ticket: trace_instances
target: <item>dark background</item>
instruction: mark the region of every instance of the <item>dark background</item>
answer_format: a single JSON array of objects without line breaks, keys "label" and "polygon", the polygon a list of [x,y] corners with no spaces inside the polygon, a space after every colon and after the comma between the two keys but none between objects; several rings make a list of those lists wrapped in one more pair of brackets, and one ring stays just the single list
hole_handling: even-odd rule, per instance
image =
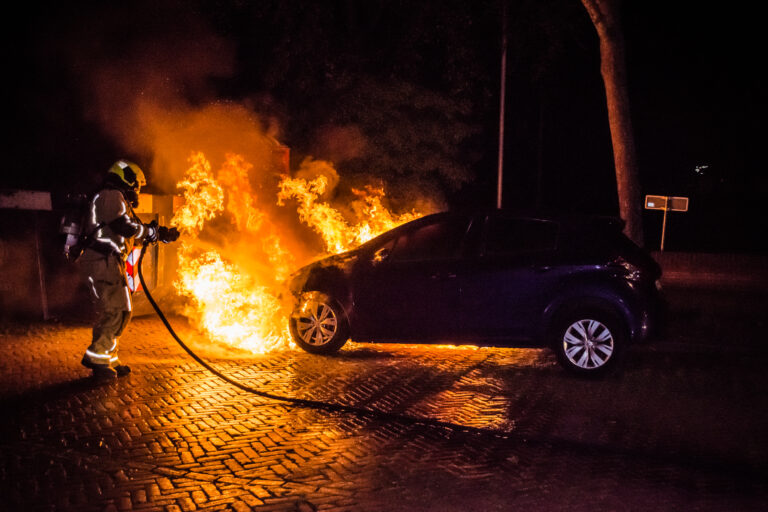
[{"label": "dark background", "polygon": [[[57,193],[97,179],[118,156],[127,155],[143,163],[152,159],[147,148],[126,144],[93,109],[101,94],[91,86],[97,69],[124,69],[118,80],[134,93],[152,91],[138,86],[148,73],[160,79],[162,91],[192,106],[231,101],[251,108],[290,150],[294,164],[308,155],[333,161],[345,182],[354,185],[374,178],[386,184],[396,204],[406,205],[418,193],[443,197],[447,206],[495,205],[498,125],[501,1],[327,1],[197,1],[26,3],[4,19],[5,161],[0,188],[50,190]],[[696,2],[626,1],[623,10],[631,104],[644,194],[690,196],[690,212],[669,214],[667,250],[722,252],[765,252],[766,221],[761,202],[767,179],[757,153],[762,141],[762,91],[759,17],[744,2],[723,7]],[[618,214],[610,139],[595,30],[579,0],[508,0],[508,49],[504,206],[609,214]],[[662,212],[648,211],[644,217],[647,247],[658,249]]]}]

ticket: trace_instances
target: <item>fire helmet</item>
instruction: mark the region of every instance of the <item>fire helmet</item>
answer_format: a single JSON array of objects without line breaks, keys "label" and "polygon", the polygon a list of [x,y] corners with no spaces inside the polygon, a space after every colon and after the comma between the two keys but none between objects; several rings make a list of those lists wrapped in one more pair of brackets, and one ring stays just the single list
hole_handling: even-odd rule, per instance
[{"label": "fire helmet", "polygon": [[108,171],[108,176],[113,180],[117,179],[120,185],[138,192],[142,186],[146,186],[146,179],[144,174],[140,167],[136,164],[127,160],[121,159],[114,163]]}]

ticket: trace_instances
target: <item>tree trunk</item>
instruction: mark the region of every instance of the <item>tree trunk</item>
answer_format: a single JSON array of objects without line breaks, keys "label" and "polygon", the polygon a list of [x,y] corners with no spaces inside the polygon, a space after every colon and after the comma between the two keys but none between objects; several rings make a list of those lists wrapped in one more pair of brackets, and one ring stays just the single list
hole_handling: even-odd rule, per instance
[{"label": "tree trunk", "polygon": [[627,84],[623,34],[621,29],[619,15],[619,0],[581,0],[589,15],[598,34],[600,45],[601,73],[605,89],[610,131],[612,140],[620,215],[626,221],[625,232],[636,244],[643,245],[642,212],[642,201],[638,175],[639,174],[631,118]]}]

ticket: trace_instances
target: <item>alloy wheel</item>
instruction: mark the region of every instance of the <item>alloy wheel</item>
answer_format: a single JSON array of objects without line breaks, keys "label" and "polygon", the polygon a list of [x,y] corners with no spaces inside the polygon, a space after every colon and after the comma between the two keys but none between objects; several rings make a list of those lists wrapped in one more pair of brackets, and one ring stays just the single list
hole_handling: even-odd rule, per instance
[{"label": "alloy wheel", "polygon": [[331,306],[323,302],[315,301],[307,301],[299,311],[296,318],[296,327],[297,333],[301,340],[310,345],[319,346],[325,345],[332,341],[338,330],[338,320],[336,314]]},{"label": "alloy wheel", "polygon": [[614,353],[614,338],[609,328],[599,321],[591,319],[581,319],[572,323],[565,331],[562,342],[564,354],[570,363],[580,369],[591,370],[601,368],[607,363]]}]

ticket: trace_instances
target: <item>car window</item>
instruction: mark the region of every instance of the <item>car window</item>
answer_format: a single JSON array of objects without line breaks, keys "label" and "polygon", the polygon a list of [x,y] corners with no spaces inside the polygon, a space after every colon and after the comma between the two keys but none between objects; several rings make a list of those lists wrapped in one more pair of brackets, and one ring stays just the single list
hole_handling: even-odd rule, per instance
[{"label": "car window", "polygon": [[523,219],[499,217],[493,217],[489,219],[486,238],[485,253],[490,255],[509,254],[528,252],[536,252],[552,250],[556,247],[557,233],[558,229],[556,224],[552,222],[528,219]]},{"label": "car window", "polygon": [[393,250],[391,260],[396,261],[416,261],[425,260],[448,259],[456,256],[461,248],[462,241],[467,229],[468,219],[445,219],[437,222],[425,225],[405,233],[398,237]]}]

